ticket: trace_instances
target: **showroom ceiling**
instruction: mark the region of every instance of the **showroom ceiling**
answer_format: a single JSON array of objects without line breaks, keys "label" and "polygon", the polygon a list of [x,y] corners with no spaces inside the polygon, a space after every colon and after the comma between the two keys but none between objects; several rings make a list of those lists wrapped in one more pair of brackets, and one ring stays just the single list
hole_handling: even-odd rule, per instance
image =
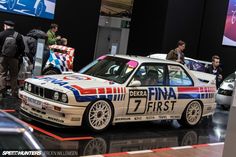
[{"label": "showroom ceiling", "polygon": [[101,10],[101,14],[103,15],[110,16],[125,16],[129,17],[131,15],[133,6],[133,0],[102,0]]}]

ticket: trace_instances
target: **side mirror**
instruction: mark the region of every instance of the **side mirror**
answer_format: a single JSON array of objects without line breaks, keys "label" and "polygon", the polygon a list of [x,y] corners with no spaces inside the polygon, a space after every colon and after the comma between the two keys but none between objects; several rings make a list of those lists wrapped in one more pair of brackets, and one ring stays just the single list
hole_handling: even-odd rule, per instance
[{"label": "side mirror", "polygon": [[137,87],[141,86],[141,82],[137,80],[135,80],[131,82],[129,86],[132,87]]}]

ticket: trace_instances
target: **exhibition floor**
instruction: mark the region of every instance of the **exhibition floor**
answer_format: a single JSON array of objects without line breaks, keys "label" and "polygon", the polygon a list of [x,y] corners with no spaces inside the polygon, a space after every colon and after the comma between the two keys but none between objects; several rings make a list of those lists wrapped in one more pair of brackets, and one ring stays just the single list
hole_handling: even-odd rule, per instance
[{"label": "exhibition floor", "polygon": [[[180,127],[176,121],[146,122],[119,124],[112,126],[104,132],[99,134],[96,134],[82,127],[70,128],[56,128],[44,125],[37,122],[27,122],[34,130],[34,134],[41,144],[48,150],[70,150],[77,151],[79,156],[84,156],[102,154],[120,153],[127,152],[145,150],[155,150],[158,152],[151,152],[149,156],[168,157],[173,157],[173,153],[176,155],[181,154],[185,154],[185,150],[191,154],[203,151],[202,155],[198,155],[203,157],[203,154],[210,153],[215,157],[217,156],[213,153],[222,154],[223,143],[209,147],[205,144],[224,142],[225,138],[228,116],[229,111],[225,111],[218,107],[212,119],[204,119],[198,126],[191,129]],[[19,117],[19,107],[20,103],[19,100],[11,98],[5,98],[0,103],[0,108],[5,110],[17,117]],[[170,148],[182,146],[193,146],[193,145],[197,146],[193,149],[182,149],[176,150],[160,149],[163,148]],[[133,156],[142,156],[140,153]],[[130,156],[130,155],[122,153],[123,155]],[[166,150],[162,152],[158,150]],[[188,154],[187,156],[193,156]]]}]

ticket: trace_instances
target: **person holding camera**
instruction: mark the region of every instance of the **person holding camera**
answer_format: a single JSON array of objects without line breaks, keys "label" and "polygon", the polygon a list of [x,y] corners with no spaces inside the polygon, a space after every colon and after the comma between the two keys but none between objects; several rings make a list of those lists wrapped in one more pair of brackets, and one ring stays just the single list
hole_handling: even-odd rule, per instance
[{"label": "person holding camera", "polygon": [[52,45],[57,44],[57,41],[61,39],[61,36],[56,36],[56,32],[58,31],[58,25],[56,24],[51,24],[50,28],[47,32],[48,38],[47,43],[48,45]]}]

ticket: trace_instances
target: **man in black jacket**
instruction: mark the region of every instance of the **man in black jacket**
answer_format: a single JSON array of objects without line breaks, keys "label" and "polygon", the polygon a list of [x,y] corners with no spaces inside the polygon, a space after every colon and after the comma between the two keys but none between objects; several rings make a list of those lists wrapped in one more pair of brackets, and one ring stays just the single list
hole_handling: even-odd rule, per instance
[{"label": "man in black jacket", "polygon": [[223,80],[222,72],[223,72],[222,68],[220,66],[220,57],[216,55],[215,54],[212,58],[212,65],[207,68],[206,71],[208,73],[216,75],[216,85],[217,89],[218,89],[220,85]]},{"label": "man in black jacket", "polygon": [[[0,32],[0,51],[1,49],[0,56],[0,93],[3,97],[5,95],[6,89],[6,82],[7,72],[9,71],[10,76],[11,80],[10,82],[13,96],[17,96],[18,87],[17,85],[17,81],[19,69],[19,61],[20,57],[24,55],[24,50],[25,48],[24,43],[22,37],[22,35],[18,33],[15,33],[14,26],[15,25],[14,22],[10,21],[4,21],[4,31]],[[14,45],[12,46],[8,46],[8,51],[3,50],[7,47],[6,45],[6,41],[7,37],[9,40],[9,36],[10,37],[15,39],[15,53],[11,53],[11,55],[6,54],[6,52],[9,52],[11,48],[12,47],[14,47]]]}]

